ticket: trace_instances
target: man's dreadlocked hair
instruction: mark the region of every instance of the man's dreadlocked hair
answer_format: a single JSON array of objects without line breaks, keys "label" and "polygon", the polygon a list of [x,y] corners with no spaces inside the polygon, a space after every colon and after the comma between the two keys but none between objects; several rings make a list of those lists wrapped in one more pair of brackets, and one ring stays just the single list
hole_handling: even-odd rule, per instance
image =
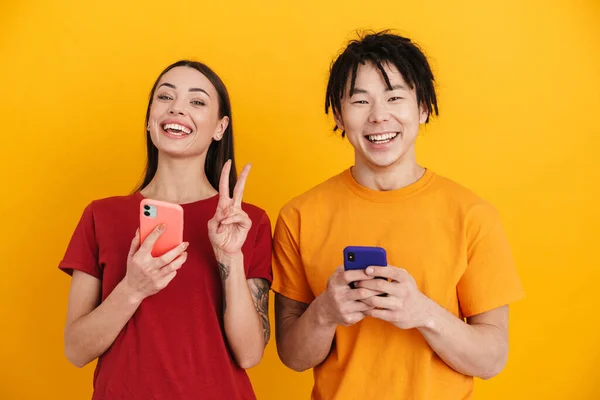
[{"label": "man's dreadlocked hair", "polygon": [[[368,34],[350,42],[343,52],[332,64],[326,93],[325,111],[328,115],[330,107],[335,115],[341,115],[341,100],[344,96],[347,83],[350,77],[349,95],[353,95],[358,67],[371,62],[379,69],[388,88],[392,90],[391,84],[384,68],[386,64],[395,66],[411,90],[415,89],[418,104],[424,107],[428,114],[426,123],[434,112],[438,116],[438,109],[434,83],[434,77],[426,57],[416,44],[409,39],[386,31]],[[337,123],[333,131],[338,129]],[[341,137],[345,136],[344,130]]]}]

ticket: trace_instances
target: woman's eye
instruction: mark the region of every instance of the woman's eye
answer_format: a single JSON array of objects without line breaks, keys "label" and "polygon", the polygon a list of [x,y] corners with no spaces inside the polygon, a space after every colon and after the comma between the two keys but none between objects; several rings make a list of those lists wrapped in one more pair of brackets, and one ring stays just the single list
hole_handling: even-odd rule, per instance
[{"label": "woman's eye", "polygon": [[389,99],[389,101],[393,101],[400,100],[403,98],[401,97],[395,96],[397,97],[393,97]]},{"label": "woman's eye", "polygon": [[161,100],[172,100],[172,97],[168,95],[164,94],[160,94],[156,97]]},{"label": "woman's eye", "polygon": [[202,101],[198,100],[192,100],[191,103],[196,106],[202,106],[206,104]]},{"label": "woman's eye", "polygon": [[354,104],[367,104],[369,103],[365,100],[358,100],[354,102],[352,103]]}]

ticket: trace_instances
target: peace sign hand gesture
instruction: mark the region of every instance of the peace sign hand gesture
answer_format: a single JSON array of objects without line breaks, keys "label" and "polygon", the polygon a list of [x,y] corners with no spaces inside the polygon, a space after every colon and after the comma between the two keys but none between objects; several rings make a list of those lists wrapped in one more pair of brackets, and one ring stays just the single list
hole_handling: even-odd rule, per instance
[{"label": "peace sign hand gesture", "polygon": [[222,255],[229,256],[240,253],[252,224],[251,220],[241,207],[244,188],[247,177],[250,170],[250,165],[246,165],[242,171],[233,192],[233,199],[229,195],[229,179],[231,168],[231,160],[228,160],[223,167],[220,179],[219,188],[219,200],[215,214],[212,219],[208,221],[208,230],[209,238],[216,255]]}]

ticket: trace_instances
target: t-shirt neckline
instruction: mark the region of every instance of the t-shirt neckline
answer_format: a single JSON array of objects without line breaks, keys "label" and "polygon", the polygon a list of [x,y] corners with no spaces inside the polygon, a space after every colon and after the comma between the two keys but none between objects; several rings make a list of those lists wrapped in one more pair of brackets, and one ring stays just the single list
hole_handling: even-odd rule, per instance
[{"label": "t-shirt neckline", "polygon": [[343,171],[342,175],[345,182],[352,191],[359,196],[368,200],[376,202],[395,202],[406,198],[420,191],[428,186],[431,182],[435,175],[433,172],[426,168],[424,174],[416,181],[404,187],[387,191],[381,191],[368,188],[358,183],[352,174],[350,167]]},{"label": "t-shirt neckline", "polygon": [[[207,203],[218,200],[219,194],[219,193],[215,194],[215,195],[202,199],[187,203],[184,203],[178,204],[184,208],[191,207],[193,207],[200,204]],[[142,191],[138,191],[133,195],[135,196],[137,200],[141,201],[148,198],[141,193],[141,192]]]}]

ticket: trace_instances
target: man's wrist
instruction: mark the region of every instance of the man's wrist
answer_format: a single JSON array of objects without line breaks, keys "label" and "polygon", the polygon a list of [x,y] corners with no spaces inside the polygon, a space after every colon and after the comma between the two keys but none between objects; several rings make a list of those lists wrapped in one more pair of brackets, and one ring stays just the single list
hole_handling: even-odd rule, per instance
[{"label": "man's wrist", "polygon": [[432,333],[437,333],[439,329],[438,317],[439,313],[437,311],[440,306],[431,299],[424,295],[423,295],[422,305],[422,309],[420,313],[420,317],[416,324],[416,328],[420,330],[425,330]]},{"label": "man's wrist", "polygon": [[317,296],[311,305],[314,307],[314,312],[317,325],[321,327],[334,327],[337,325],[331,321],[329,317],[323,301],[323,293],[322,295]]}]

